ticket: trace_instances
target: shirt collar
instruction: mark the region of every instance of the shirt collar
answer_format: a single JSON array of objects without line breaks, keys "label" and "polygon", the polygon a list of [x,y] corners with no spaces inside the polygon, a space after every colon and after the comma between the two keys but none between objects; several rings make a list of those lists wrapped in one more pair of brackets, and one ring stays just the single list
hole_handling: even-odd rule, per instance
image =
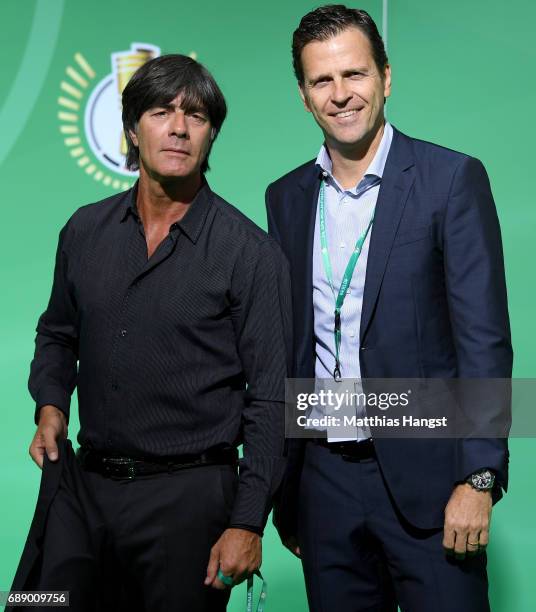
[{"label": "shirt collar", "polygon": [[120,222],[124,222],[128,215],[131,214],[136,218],[140,218],[137,211],[136,202],[138,189],[138,185],[139,181],[136,181],[132,188],[124,194],[125,197],[121,200],[122,206],[122,213],[120,218]]},{"label": "shirt collar", "polygon": [[[390,123],[386,122],[384,128],[383,135],[375,155],[363,176],[369,175],[382,178],[387,158],[393,137],[393,129]],[[324,143],[321,147],[316,160],[316,165],[325,172],[336,182],[332,174],[332,162],[327,148]]]},{"label": "shirt collar", "polygon": [[[201,187],[192,201],[186,213],[181,220],[177,222],[177,225],[186,236],[194,243],[197,241],[202,230],[208,213],[212,205],[213,195],[211,189],[203,176],[203,181]],[[126,195],[126,197],[123,201],[123,210],[120,221],[124,222],[129,215],[133,216],[141,222],[136,205],[139,180],[134,185]]]}]

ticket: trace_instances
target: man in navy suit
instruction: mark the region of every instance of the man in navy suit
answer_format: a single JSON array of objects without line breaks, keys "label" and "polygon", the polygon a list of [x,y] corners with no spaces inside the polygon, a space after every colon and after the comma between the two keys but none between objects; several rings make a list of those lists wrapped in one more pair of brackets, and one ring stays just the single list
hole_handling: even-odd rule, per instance
[{"label": "man in navy suit", "polygon": [[[511,378],[512,356],[500,229],[486,171],[478,159],[403,135],[384,119],[384,104],[391,91],[391,70],[377,27],[366,12],[338,5],[319,8],[304,16],[293,37],[293,62],[303,103],[323,132],[324,143],[317,157],[269,185],[266,195],[269,231],[282,246],[291,265],[294,321],[293,377],[313,379],[398,378],[474,379]],[[289,468],[273,516],[284,544],[302,559],[310,610],[393,611],[399,606],[404,612],[488,611],[486,553],[492,505],[507,487],[507,441],[500,438],[386,439],[359,431],[343,440],[289,440]],[[345,278],[348,289],[339,290]]]}]

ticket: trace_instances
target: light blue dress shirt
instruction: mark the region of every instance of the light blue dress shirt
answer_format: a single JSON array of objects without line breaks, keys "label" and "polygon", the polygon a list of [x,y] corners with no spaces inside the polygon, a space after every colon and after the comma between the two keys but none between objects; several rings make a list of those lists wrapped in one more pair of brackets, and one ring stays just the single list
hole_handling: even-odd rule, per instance
[{"label": "light blue dress shirt", "polygon": [[[386,123],[379,147],[359,184],[351,189],[343,189],[332,174],[332,161],[324,144],[321,148],[316,163],[324,172],[325,198],[325,219],[328,247],[332,268],[334,291],[338,293],[342,278],[357,239],[366,229],[375,208],[386,161],[393,137],[392,125]],[[313,292],[315,351],[315,375],[317,379],[333,379],[335,363],[334,320],[335,300],[324,269],[320,243],[319,214],[317,205],[313,252]],[[343,378],[359,379],[361,375],[359,359],[359,347],[360,323],[366,270],[371,232],[369,232],[357,263],[341,312],[341,322],[342,336],[340,348],[340,369]],[[364,437],[351,435],[346,440]]]}]

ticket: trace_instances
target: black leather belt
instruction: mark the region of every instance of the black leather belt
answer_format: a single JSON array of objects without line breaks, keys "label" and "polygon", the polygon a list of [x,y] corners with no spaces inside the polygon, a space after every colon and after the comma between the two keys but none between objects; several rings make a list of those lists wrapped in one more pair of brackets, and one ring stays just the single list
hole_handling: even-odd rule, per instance
[{"label": "black leather belt", "polygon": [[142,458],[135,458],[120,456],[110,456],[91,449],[79,448],[76,453],[82,468],[88,471],[96,472],[104,476],[117,479],[133,479],[138,476],[149,475],[166,472],[173,472],[178,470],[207,465],[238,465],[238,452],[236,448],[230,447],[216,447],[199,454],[186,454],[177,456]]},{"label": "black leather belt", "polygon": [[339,455],[344,459],[350,461],[359,461],[367,459],[376,458],[376,454],[373,441],[370,438],[360,442],[349,441],[333,442],[329,442],[324,438],[316,438],[312,441],[318,445],[327,448],[333,453]]}]

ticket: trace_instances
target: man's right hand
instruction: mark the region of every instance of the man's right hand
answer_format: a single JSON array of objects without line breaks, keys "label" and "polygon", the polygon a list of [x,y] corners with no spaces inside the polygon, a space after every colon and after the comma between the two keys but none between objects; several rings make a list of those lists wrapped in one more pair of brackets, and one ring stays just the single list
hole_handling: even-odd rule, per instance
[{"label": "man's right hand", "polygon": [[301,553],[299,543],[297,537],[293,536],[290,536],[283,540],[284,546],[290,550],[296,557],[301,558]]},{"label": "man's right hand", "polygon": [[30,455],[36,464],[42,469],[45,451],[50,461],[57,461],[59,456],[57,441],[66,438],[68,431],[66,419],[64,413],[53,405],[45,405],[40,408],[38,427],[31,444],[29,450]]}]

